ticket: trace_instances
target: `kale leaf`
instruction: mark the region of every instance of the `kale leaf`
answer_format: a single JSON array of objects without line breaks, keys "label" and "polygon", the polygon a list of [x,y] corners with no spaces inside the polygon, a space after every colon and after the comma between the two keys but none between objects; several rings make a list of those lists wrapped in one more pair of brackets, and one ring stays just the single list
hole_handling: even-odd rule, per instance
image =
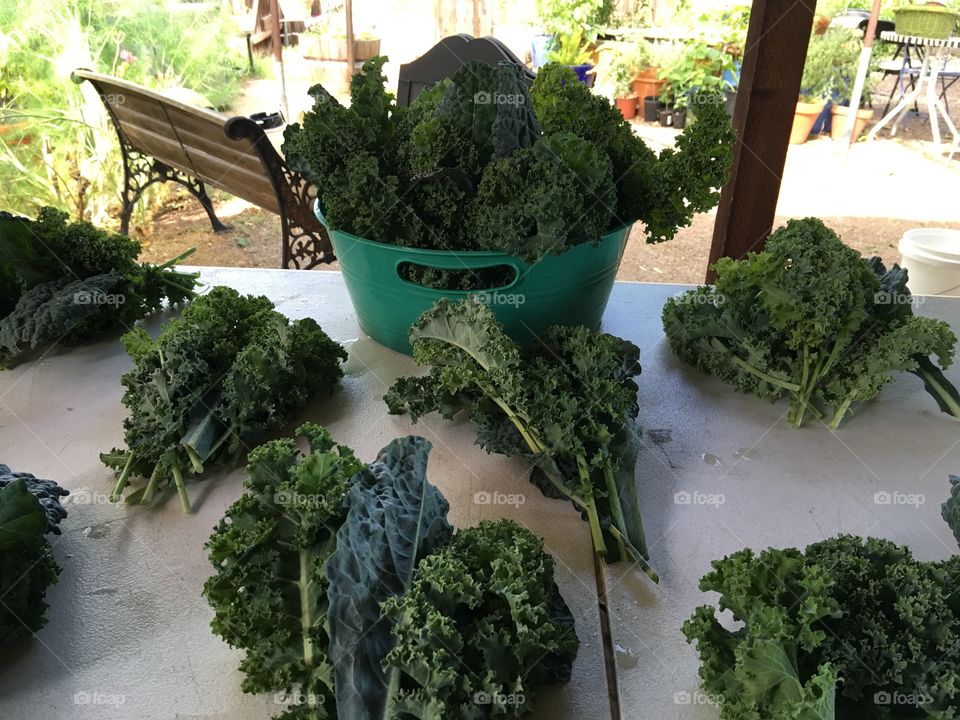
[{"label": "kale leaf", "polygon": [[71,493],[51,480],[36,478],[33,474],[24,472],[12,472],[8,465],[0,464],[0,489],[19,479],[23,480],[27,490],[42,504],[47,520],[47,527],[46,532],[61,535],[59,524],[68,514],[59,500]]},{"label": "kale leaf", "polygon": [[174,271],[171,267],[189,255],[191,250],[160,266],[136,263],[141,246],[128,237],[103,231],[86,222],[69,223],[67,214],[52,208],[43,208],[35,222],[4,213],[0,218],[0,365],[14,365],[36,348],[57,344],[76,344],[119,330],[129,330],[136,322],[159,309],[165,300],[172,306],[193,298],[196,275]]},{"label": "kale leaf", "polygon": [[[291,700],[276,720],[324,720],[349,717],[382,720],[393,718],[482,718],[527,716],[539,685],[567,681],[578,646],[572,614],[557,589],[553,561],[538,538],[510,521],[490,522],[453,534],[446,518],[448,503],[425,476],[430,443],[415,436],[394,440],[365,468],[346,447],[335,444],[327,431],[310,423],[297,430],[310,444],[303,452],[293,439],[270,441],[251,452],[245,494],[229,509],[207,543],[215,573],[205,584],[204,593],[214,610],[213,631],[243,652],[244,692],[274,692]],[[481,692],[491,699],[486,705],[476,699]]]},{"label": "kale leaf", "polygon": [[[712,606],[699,607],[683,629],[689,642],[696,643],[701,659],[700,676],[704,689],[720,698],[723,720],[789,719],[794,720],[858,720],[907,717],[953,720],[960,705],[960,689],[956,682],[956,669],[960,664],[960,607],[956,594],[957,558],[945,562],[925,562],[914,559],[908,549],[882,539],[839,536],[808,546],[805,551],[769,549],[757,554],[747,549],[713,562],[713,570],[701,579],[700,590],[720,593],[719,610],[730,610],[738,626],[733,631],[719,621]],[[915,698],[916,702],[906,715],[890,714],[892,708],[882,698]]]},{"label": "kale leaf", "polygon": [[384,397],[391,413],[408,412],[414,421],[434,411],[449,419],[463,411],[475,422],[479,444],[489,451],[526,458],[534,467],[533,481],[550,496],[567,498],[588,518],[595,551],[609,561],[630,558],[655,580],[656,574],[649,568],[643,530],[634,495],[635,438],[638,409],[634,376],[640,373],[639,350],[630,342],[581,327],[552,327],[541,338],[542,345],[524,353],[506,334],[489,307],[469,299],[454,303],[442,298],[420,317],[409,333],[415,361],[431,367],[427,376],[398,379]]},{"label": "kale leaf", "polygon": [[951,494],[947,501],[942,505],[942,513],[943,517],[953,532],[954,536],[960,545],[960,476],[951,475],[949,479],[951,484]]},{"label": "kale leaf", "polygon": [[330,391],[343,374],[339,363],[347,357],[344,348],[328,337],[314,320],[307,318],[291,322],[276,310],[265,296],[243,296],[228,287],[216,287],[186,307],[181,317],[166,324],[155,340],[141,327],[123,336],[124,345],[136,366],[120,379],[125,389],[123,401],[131,413],[124,423],[126,447],[101,454],[101,460],[119,474],[112,498],[117,501],[133,475],[150,478],[147,486],[127,499],[150,503],[161,484],[174,484],[185,512],[190,510],[184,482],[185,476],[200,475],[207,465],[238,462],[249,446],[267,432],[282,426],[320,390]]},{"label": "kale leaf", "polygon": [[26,477],[16,477],[0,486],[0,599],[0,647],[11,645],[30,637],[46,625],[46,612],[49,607],[44,598],[47,590],[56,581],[61,569],[53,555],[51,547],[45,536],[49,529],[47,514],[40,500],[32,493]]},{"label": "kale leaf", "polygon": [[737,261],[726,257],[715,264],[717,279],[715,287],[701,287],[668,300],[663,310],[664,331],[677,357],[743,391],[769,399],[790,398],[789,422],[797,428],[810,413],[835,429],[852,408],[873,399],[898,370],[918,374],[943,411],[960,419],[960,396],[941,371],[951,363],[957,338],[945,322],[914,316],[905,271],[897,266],[888,272],[879,259],[865,260],[818,219],[792,220],[771,235],[764,250]]}]

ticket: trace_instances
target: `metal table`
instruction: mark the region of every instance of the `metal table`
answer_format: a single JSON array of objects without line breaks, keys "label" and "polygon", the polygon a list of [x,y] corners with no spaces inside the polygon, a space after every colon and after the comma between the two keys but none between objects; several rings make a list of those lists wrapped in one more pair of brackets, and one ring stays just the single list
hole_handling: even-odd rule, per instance
[{"label": "metal table", "polygon": [[903,96],[895,107],[878,122],[868,135],[868,140],[873,140],[884,126],[892,122],[891,135],[895,136],[901,117],[924,93],[930,119],[934,144],[941,145],[941,137],[938,116],[941,114],[953,138],[948,159],[952,159],[953,155],[960,146],[960,134],[950,117],[943,101],[938,95],[936,88],[937,79],[944,65],[944,58],[949,51],[960,48],[960,37],[953,37],[945,39],[935,39],[916,36],[903,35],[890,31],[881,33],[881,39],[906,46],[923,47],[925,51],[915,86],[910,93]]},{"label": "metal table", "polygon": [[[799,546],[842,532],[880,535],[910,545],[920,558],[943,558],[957,549],[939,513],[950,472],[960,472],[960,425],[942,416],[914,376],[903,376],[883,390],[881,399],[833,433],[820,426],[791,429],[784,418],[785,406],[742,395],[675,360],[663,336],[659,313],[665,300],[685,287],[617,282],[604,319],[604,329],[635,341],[643,350],[639,397],[643,442],[636,477],[653,563],[662,578],[658,586],[624,563],[605,569],[622,720],[716,720],[718,711],[697,689],[697,656],[679,630],[696,605],[713,601],[695,588],[711,560],[744,547]],[[54,551],[65,570],[48,595],[50,623],[22,648],[0,657],[0,718],[7,720],[264,720],[280,711],[273,698],[246,696],[240,691],[239,655],[209,631],[211,611],[199,593],[210,571],[203,545],[216,521],[241,492],[242,470],[216,475],[189,487],[195,514],[184,517],[175,499],[153,509],[108,504],[113,479],[96,454],[122,442],[121,374],[132,365],[115,339],[62,351],[0,375],[0,462],[60,482],[74,494]],[[604,720],[611,717],[589,530],[569,504],[544,498],[527,480],[527,464],[482,452],[468,423],[426,418],[417,424],[387,415],[380,396],[396,376],[418,371],[411,359],[380,347],[360,332],[339,273],[203,268],[202,281],[267,295],[291,318],[312,316],[351,351],[341,389],[306,408],[302,417],[325,425],[366,460],[394,437],[415,431],[434,442],[428,475],[450,500],[452,523],[459,527],[508,516],[539,533],[556,559],[559,587],[575,613],[581,645],[570,684],[540,693],[534,718],[556,720]],[[960,333],[960,300],[932,298],[920,305],[917,312],[948,320]],[[876,492],[923,493],[927,501],[918,507],[874,504]],[[493,492],[523,496],[524,504],[506,505],[483,502]],[[946,374],[960,384],[957,366]]]}]

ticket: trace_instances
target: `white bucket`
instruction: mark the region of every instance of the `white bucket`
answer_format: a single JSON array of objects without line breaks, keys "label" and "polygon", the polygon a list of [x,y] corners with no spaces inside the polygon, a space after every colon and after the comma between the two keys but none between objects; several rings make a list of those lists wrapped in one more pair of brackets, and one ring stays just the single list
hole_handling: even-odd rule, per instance
[{"label": "white bucket", "polygon": [[922,228],[906,231],[900,241],[901,265],[908,270],[908,286],[912,294],[923,295],[960,296],[960,230],[940,228]]}]

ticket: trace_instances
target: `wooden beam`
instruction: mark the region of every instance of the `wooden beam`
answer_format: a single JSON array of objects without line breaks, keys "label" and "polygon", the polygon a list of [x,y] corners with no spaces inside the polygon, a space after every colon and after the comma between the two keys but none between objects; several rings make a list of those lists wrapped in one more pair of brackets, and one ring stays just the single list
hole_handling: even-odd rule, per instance
[{"label": "wooden beam", "polygon": [[347,70],[346,77],[348,86],[355,72],[355,40],[353,23],[352,4],[352,0],[345,0],[344,4],[345,20],[346,25],[345,29],[347,49]]},{"label": "wooden beam", "polygon": [[[807,48],[813,25],[815,0],[754,0],[751,13],[733,122],[738,134],[730,180],[723,190],[718,208],[710,256],[710,264],[722,257],[742,258],[750,250],[760,250],[772,229],[795,109],[798,98]],[[707,283],[714,279],[713,272],[708,270]]]}]

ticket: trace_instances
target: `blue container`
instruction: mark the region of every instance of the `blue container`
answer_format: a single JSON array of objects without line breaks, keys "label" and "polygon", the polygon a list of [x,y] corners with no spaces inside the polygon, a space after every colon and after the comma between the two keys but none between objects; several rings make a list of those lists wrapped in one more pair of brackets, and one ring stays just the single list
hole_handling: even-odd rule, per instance
[{"label": "blue container", "polygon": [[554,37],[552,34],[536,34],[531,41],[531,58],[534,69],[541,67],[547,63],[547,55]]},{"label": "blue container", "polygon": [[592,87],[595,79],[595,74],[589,73],[589,72],[594,66],[591,64],[583,64],[581,65],[570,66],[576,74],[579,81],[586,85],[588,87]]}]

